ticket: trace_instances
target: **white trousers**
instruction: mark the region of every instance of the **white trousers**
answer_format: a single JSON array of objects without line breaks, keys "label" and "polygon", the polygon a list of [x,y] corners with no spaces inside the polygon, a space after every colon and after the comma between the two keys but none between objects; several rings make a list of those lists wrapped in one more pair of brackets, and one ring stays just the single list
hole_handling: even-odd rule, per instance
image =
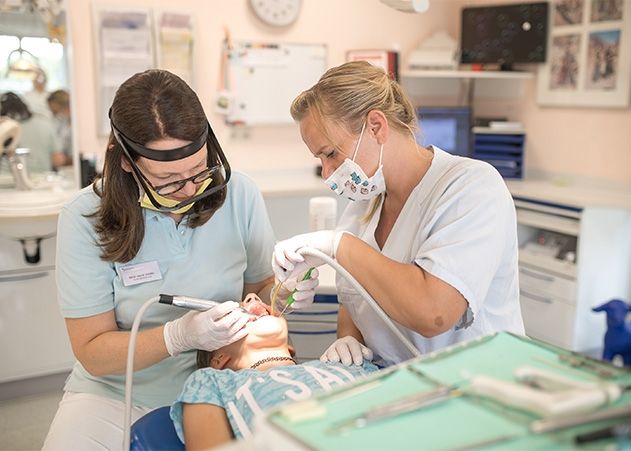
[{"label": "white trousers", "polygon": [[[82,393],[66,392],[60,402],[59,407],[51,425],[42,449],[46,451],[89,450],[121,450],[123,446],[123,430],[125,403],[120,401],[92,394]],[[132,423],[153,409],[133,406],[132,411]]]}]

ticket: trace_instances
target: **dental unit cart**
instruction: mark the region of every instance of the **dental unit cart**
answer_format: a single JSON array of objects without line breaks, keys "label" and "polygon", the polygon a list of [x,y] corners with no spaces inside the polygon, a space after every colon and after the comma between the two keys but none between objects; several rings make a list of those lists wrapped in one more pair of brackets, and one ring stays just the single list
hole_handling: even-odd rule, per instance
[{"label": "dental unit cart", "polygon": [[622,434],[631,417],[631,370],[614,366],[535,340],[507,333],[499,333],[464,343],[414,359],[371,375],[360,381],[306,401],[286,404],[261,417],[256,425],[255,444],[273,444],[274,449],[452,449],[573,449],[586,437],[603,437],[602,429],[621,433],[586,445],[588,449],[603,449],[604,445],[623,441],[625,446],[631,447],[631,436]]}]

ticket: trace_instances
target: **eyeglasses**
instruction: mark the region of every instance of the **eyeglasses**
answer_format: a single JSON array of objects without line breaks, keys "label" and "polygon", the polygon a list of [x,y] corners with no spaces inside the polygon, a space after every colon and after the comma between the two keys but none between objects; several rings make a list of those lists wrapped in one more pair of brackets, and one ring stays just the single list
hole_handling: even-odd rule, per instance
[{"label": "eyeglasses", "polygon": [[[196,140],[185,146],[176,149],[162,150],[149,149],[142,145],[131,140],[119,131],[115,124],[111,121],[112,133],[116,141],[120,145],[125,156],[131,167],[133,176],[140,187],[144,190],[150,201],[159,212],[172,212],[192,203],[206,198],[221,190],[225,189],[231,177],[231,168],[215,135],[209,123],[206,123],[207,127],[205,132]],[[208,165],[212,161],[215,165],[207,168],[200,173],[186,179],[155,187],[147,178],[136,164],[132,155],[136,154],[155,161],[173,161],[185,158],[200,150],[205,143],[207,145],[208,157],[207,155]],[[205,189],[203,193],[195,195],[171,207],[164,206],[152,195],[152,191],[162,195],[167,194],[172,194],[182,189],[189,180],[196,184],[202,182],[215,175],[214,180],[216,184]],[[109,114],[111,119],[111,108]]]},{"label": "eyeglasses", "polygon": [[188,178],[168,183],[163,185],[155,186],[151,183],[141,171],[139,171],[144,179],[157,194],[164,196],[173,194],[181,190],[189,181],[195,184],[199,184],[207,180],[213,176],[213,174],[221,170],[222,166],[213,166],[215,167],[205,169],[199,173]]}]

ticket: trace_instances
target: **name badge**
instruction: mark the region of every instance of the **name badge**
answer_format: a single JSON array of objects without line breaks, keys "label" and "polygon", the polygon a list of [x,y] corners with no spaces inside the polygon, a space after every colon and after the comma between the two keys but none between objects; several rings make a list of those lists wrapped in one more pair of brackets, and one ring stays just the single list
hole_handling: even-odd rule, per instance
[{"label": "name badge", "polygon": [[157,261],[150,261],[152,262],[147,262],[123,266],[120,269],[123,285],[127,287],[143,283],[163,279]]}]

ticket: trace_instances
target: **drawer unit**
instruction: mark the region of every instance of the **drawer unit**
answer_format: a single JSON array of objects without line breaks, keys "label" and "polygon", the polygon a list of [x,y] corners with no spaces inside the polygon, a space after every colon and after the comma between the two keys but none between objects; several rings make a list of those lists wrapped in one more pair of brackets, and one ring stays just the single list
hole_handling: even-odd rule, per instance
[{"label": "drawer unit", "polygon": [[519,268],[520,286],[528,291],[563,300],[573,304],[575,301],[577,285],[575,280],[564,278],[551,273],[542,271],[532,267],[527,266],[522,263]]},{"label": "drawer unit", "polygon": [[531,291],[525,288],[520,288],[520,299],[521,309],[527,335],[567,349],[572,348],[575,317],[575,306],[554,297],[542,294],[533,290]]},{"label": "drawer unit", "polygon": [[523,157],[525,137],[524,133],[504,133],[478,127],[474,127],[474,140],[472,156],[474,158],[485,161],[495,167],[504,178],[521,179],[523,174]]},{"label": "drawer unit", "polygon": [[297,360],[301,362],[310,360],[319,359],[323,352],[336,340],[336,323],[330,322],[319,322],[297,321],[293,320],[288,323],[290,340],[295,347]]}]

